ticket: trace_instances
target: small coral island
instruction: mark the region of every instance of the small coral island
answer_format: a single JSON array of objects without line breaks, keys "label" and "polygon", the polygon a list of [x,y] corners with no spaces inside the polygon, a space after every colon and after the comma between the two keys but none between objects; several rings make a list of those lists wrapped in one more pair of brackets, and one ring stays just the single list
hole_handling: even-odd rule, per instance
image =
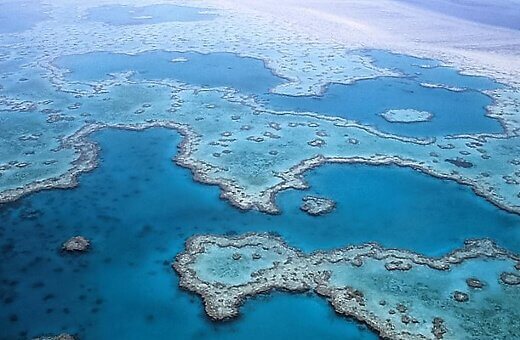
[{"label": "small coral island", "polygon": [[396,110],[389,110],[381,114],[382,117],[389,122],[396,123],[404,123],[425,122],[430,121],[433,117],[432,113],[425,111],[420,111],[412,109],[400,109]]},{"label": "small coral island", "polygon": [[88,251],[90,247],[90,241],[84,237],[82,236],[75,236],[66,241],[62,246],[62,251],[70,253],[80,253]]},{"label": "small coral island", "polygon": [[489,239],[467,240],[463,247],[440,258],[432,258],[406,251],[383,248],[373,243],[307,254],[289,246],[278,236],[251,233],[235,237],[204,235],[195,236],[186,241],[186,249],[177,256],[173,265],[180,277],[180,287],[202,296],[206,313],[214,320],[221,320],[237,317],[240,308],[246,298],[276,290],[298,293],[311,291],[327,299],[337,313],[357,320],[366,324],[383,338],[396,339],[458,339],[467,337],[488,338],[511,338],[520,333],[520,311],[517,304],[520,299],[520,256],[499,247]]}]

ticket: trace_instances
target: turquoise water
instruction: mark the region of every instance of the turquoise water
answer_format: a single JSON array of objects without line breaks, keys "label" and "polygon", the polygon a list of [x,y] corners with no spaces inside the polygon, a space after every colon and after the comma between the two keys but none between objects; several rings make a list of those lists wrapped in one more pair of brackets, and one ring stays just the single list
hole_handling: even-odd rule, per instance
[{"label": "turquoise water", "polygon": [[15,33],[24,31],[33,27],[37,23],[48,18],[47,14],[45,14],[45,7],[40,1],[30,0],[10,0],[0,2],[0,33]]},{"label": "turquoise water", "polygon": [[189,21],[212,20],[216,16],[208,13],[203,13],[207,9],[185,6],[180,6],[165,4],[156,4],[145,6],[107,5],[89,9],[88,14],[88,20],[97,21],[112,25],[129,25],[152,24],[167,22],[178,21],[184,22]]},{"label": "turquoise water", "polygon": [[[360,81],[353,85],[347,85],[331,84],[323,96],[295,97],[271,94],[265,104],[279,110],[286,110],[306,112],[317,112],[331,116],[337,116],[357,121],[363,124],[373,126],[382,131],[400,135],[420,137],[439,136],[450,134],[479,133],[483,132],[498,133],[504,131],[497,120],[486,117],[486,106],[493,102],[490,98],[480,92],[473,91],[455,92],[443,89],[433,89],[423,87],[413,80],[398,78],[381,78],[377,79]],[[427,111],[433,114],[431,121],[411,123],[392,123],[385,120],[381,114],[390,109],[411,109],[422,111]]]},{"label": "turquoise water", "polygon": [[426,0],[400,0],[400,1],[444,14],[479,23],[519,30],[520,28],[520,12],[519,8],[520,4],[519,0],[495,0],[491,1],[485,0],[438,0],[434,1]]},{"label": "turquoise water", "polygon": [[[309,251],[377,240],[386,246],[411,249],[436,256],[459,246],[464,238],[489,236],[514,251],[520,251],[520,216],[505,213],[456,183],[434,179],[406,168],[328,165],[311,172],[307,177],[312,187],[309,191],[289,191],[279,195],[278,201],[284,211],[281,215],[270,216],[256,212],[241,212],[219,198],[219,188],[194,183],[190,172],[173,164],[171,158],[180,139],[176,132],[153,128],[144,132],[109,130],[94,134],[102,148],[100,168],[81,176],[79,188],[71,190],[52,190],[31,195],[0,209],[1,285],[0,329],[4,338],[29,337],[45,332],[67,331],[80,334],[82,339],[124,338],[139,339],[151,337],[172,338],[285,338],[289,336],[327,338],[334,336],[345,338],[373,338],[373,334],[345,319],[336,317],[325,301],[312,297],[280,294],[247,302],[243,309],[244,315],[235,321],[217,325],[205,318],[199,298],[179,290],[176,276],[170,266],[172,259],[182,249],[185,238],[197,233],[241,233],[251,231],[276,231],[291,244]],[[298,210],[300,197],[307,194],[320,194],[338,201],[337,211],[315,219]],[[83,256],[60,256],[58,249],[63,241],[78,233],[92,239],[93,251]]]},{"label": "turquoise water", "polygon": [[[255,95],[266,106],[272,109],[294,111],[311,111],[325,115],[342,117],[375,127],[383,131],[408,136],[425,137],[452,134],[487,133],[499,133],[503,131],[499,121],[486,116],[486,106],[493,104],[491,98],[479,91],[499,88],[500,85],[487,78],[481,77],[463,76],[453,69],[439,66],[438,62],[378,51],[363,51],[362,53],[370,56],[378,66],[397,70],[406,76],[398,78],[388,77],[359,81],[352,85],[330,84],[322,96],[291,96],[271,94],[269,90],[286,81],[272,73],[261,60],[240,56],[230,53],[212,53],[208,54],[154,51],[133,55],[119,54],[107,52],[95,52],[81,55],[65,56],[56,60],[55,65],[70,70],[66,78],[71,81],[94,82],[109,78],[108,74],[133,70],[135,79],[143,80],[173,79],[190,84],[209,87],[231,87],[247,94]],[[390,109],[415,109],[421,111],[428,111],[434,114],[432,121],[413,123],[389,123],[380,115]],[[467,89],[461,92],[452,91],[442,88],[429,88],[419,85],[424,82]],[[170,62],[180,58],[186,61]]]},{"label": "turquoise water", "polygon": [[[215,87],[231,87],[245,93],[263,93],[286,80],[276,77],[266,68],[261,60],[247,57],[240,57],[232,53],[218,53],[204,54],[193,52],[180,53],[176,52],[152,51],[134,55],[120,54],[108,52],[94,52],[86,54],[60,57],[54,62],[57,66],[70,70],[67,79],[74,81],[91,82],[100,81],[109,78],[108,73],[135,71],[135,79],[142,80],[151,80],[172,79],[198,86]],[[171,62],[172,60],[186,57],[186,61]]]}]

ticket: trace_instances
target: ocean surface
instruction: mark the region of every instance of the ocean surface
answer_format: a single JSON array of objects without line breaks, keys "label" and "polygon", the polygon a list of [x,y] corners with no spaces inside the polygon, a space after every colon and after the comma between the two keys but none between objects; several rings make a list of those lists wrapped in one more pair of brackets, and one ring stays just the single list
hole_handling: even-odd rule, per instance
[{"label": "ocean surface", "polygon": [[[409,169],[390,167],[328,165],[310,172],[306,177],[312,188],[305,191],[288,191],[280,194],[277,201],[283,210],[280,215],[272,216],[253,211],[242,212],[220,199],[218,188],[194,182],[190,171],[174,164],[172,160],[181,137],[174,131],[156,128],[140,132],[107,130],[95,133],[92,138],[102,146],[100,168],[80,176],[78,188],[67,190],[52,190],[33,194],[0,209],[1,285],[0,327],[3,338],[10,339],[64,331],[79,334],[81,339],[120,338],[129,339],[160,338],[265,338],[282,339],[290,337],[373,339],[372,333],[356,323],[336,316],[325,300],[313,296],[278,294],[252,299],[242,307],[243,316],[227,323],[213,323],[205,317],[200,299],[179,289],[176,275],[171,267],[171,262],[189,236],[198,233],[232,234],[253,231],[273,231],[279,233],[292,245],[308,251],[376,241],[388,247],[404,248],[430,255],[440,255],[460,246],[467,237],[490,237],[513,251],[520,251],[520,216],[506,213],[472,193],[470,189],[452,182],[435,179]],[[308,194],[321,195],[335,200],[338,208],[329,215],[316,218],[299,211],[300,198]],[[79,256],[64,255],[59,252],[60,244],[73,235],[83,235],[93,242],[92,252]]]},{"label": "ocean surface", "polygon": [[140,80],[161,80],[168,79],[203,87],[229,87],[248,94],[259,94],[266,93],[271,88],[286,81],[276,76],[264,66],[264,62],[258,59],[247,57],[241,57],[233,53],[212,53],[206,54],[191,52],[150,51],[133,55],[108,52],[95,52],[79,55],[64,56],[57,59],[54,64],[63,69],[70,70],[66,75],[67,81],[94,82],[110,79],[110,74],[130,71],[134,72],[133,79]]},{"label": "ocean surface", "polygon": [[488,25],[502,27],[516,30],[520,30],[520,1],[516,0],[495,0],[491,1],[487,0],[437,0],[433,1],[427,0],[399,0],[399,1],[414,5],[419,7],[466,20]]}]

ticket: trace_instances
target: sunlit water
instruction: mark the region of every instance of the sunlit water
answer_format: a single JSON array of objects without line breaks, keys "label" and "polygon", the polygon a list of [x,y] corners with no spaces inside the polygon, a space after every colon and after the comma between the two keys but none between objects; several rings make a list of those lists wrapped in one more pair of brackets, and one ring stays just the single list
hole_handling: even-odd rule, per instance
[{"label": "sunlit water", "polygon": [[520,12],[519,8],[520,4],[517,0],[496,0],[492,1],[482,0],[439,0],[435,1],[423,0],[400,0],[400,1],[429,10],[435,11],[445,15],[451,16],[478,23],[483,24],[518,30],[520,29]]},{"label": "sunlit water", "polygon": [[[12,339],[65,331],[79,335],[81,339],[208,338],[248,338],[261,339],[312,338],[373,339],[375,335],[359,324],[336,315],[326,301],[315,296],[280,294],[258,297],[245,303],[240,319],[216,324],[206,318],[199,298],[179,289],[171,263],[188,237],[200,233],[234,234],[254,231],[279,233],[293,246],[309,251],[375,241],[383,245],[439,256],[461,246],[466,238],[489,237],[511,250],[520,251],[520,216],[504,212],[459,184],[432,178],[407,168],[333,165],[319,167],[305,175],[311,187],[308,191],[287,191],[276,196],[283,213],[273,216],[254,211],[242,212],[219,198],[219,188],[194,182],[190,171],[175,165],[172,160],[181,137],[174,131],[154,129],[141,132],[111,130],[96,133],[93,137],[102,147],[100,166],[93,172],[81,175],[78,188],[36,193],[0,208],[0,299],[0,338]],[[201,87],[229,87],[254,97],[268,109],[315,112],[323,115],[338,116],[372,126],[386,132],[417,137],[467,133],[494,133],[503,131],[498,121],[486,116],[486,108],[492,100],[482,92],[503,86],[487,78],[466,76],[435,61],[392,54],[382,51],[357,51],[372,58],[376,66],[397,70],[405,76],[361,80],[351,85],[331,84],[320,95],[296,97],[272,94],[269,90],[288,81],[275,75],[259,59],[240,57],[231,53],[209,53],[152,51],[134,55],[98,52],[59,58],[55,64],[72,72],[66,75],[66,81],[95,82],[110,79],[110,73],[134,71],[133,81],[171,79]],[[85,18],[109,25],[136,25],[175,21],[209,20],[215,16],[197,8],[159,5],[143,7],[107,6],[93,8]],[[24,31],[46,18],[38,2],[0,3],[0,33]],[[306,215],[299,208],[303,195],[321,195],[337,202],[337,207],[332,213],[318,218]],[[407,124],[386,122],[380,115],[389,109],[413,109],[431,112],[434,117],[428,122]],[[92,241],[93,248],[88,254],[73,256],[60,254],[60,245],[73,235],[84,235]],[[43,81],[30,79],[2,89],[2,94],[29,94],[41,101]],[[28,59],[20,56],[17,61],[0,62],[1,72],[15,74]],[[446,88],[425,88],[424,82]]]},{"label": "sunlit water", "polygon": [[[520,217],[503,212],[459,184],[435,179],[411,170],[394,167],[326,166],[310,173],[308,179],[312,187],[308,192],[292,191],[281,194],[278,201],[284,212],[280,215],[271,216],[256,212],[242,212],[219,198],[219,188],[194,183],[189,170],[175,166],[171,159],[180,140],[176,132],[153,128],[144,132],[109,130],[94,134],[102,149],[100,168],[81,176],[79,187],[71,190],[51,190],[32,195],[0,209],[2,249],[0,273],[2,277],[0,323],[3,338],[32,336],[45,332],[67,331],[80,334],[82,339],[117,338],[140,339],[148,337],[179,338],[222,337],[284,338],[290,334],[315,337],[372,338],[372,333],[345,319],[337,317],[325,301],[321,299],[280,294],[247,302],[243,309],[244,317],[222,324],[211,323],[204,315],[200,299],[177,288],[177,278],[170,265],[175,255],[182,250],[185,238],[198,233],[240,233],[252,231],[274,231],[280,233],[290,244],[308,251],[376,241],[390,247],[405,248],[436,256],[459,246],[466,237],[489,237],[518,252],[520,243]],[[308,216],[299,210],[300,197],[309,193],[323,195],[337,201],[338,209],[329,215],[317,218]],[[89,254],[78,256],[61,255],[58,249],[63,241],[78,233],[91,239],[94,248]]]}]

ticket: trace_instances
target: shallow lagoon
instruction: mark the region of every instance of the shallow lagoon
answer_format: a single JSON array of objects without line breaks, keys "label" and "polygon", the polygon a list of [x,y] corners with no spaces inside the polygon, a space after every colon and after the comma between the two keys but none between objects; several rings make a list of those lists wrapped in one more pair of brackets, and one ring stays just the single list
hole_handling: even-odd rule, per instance
[{"label": "shallow lagoon", "polygon": [[[151,80],[172,79],[194,85],[209,87],[230,87],[246,94],[255,95],[266,108],[285,111],[314,112],[324,115],[341,117],[375,127],[382,131],[401,135],[419,137],[441,136],[449,134],[498,133],[504,132],[499,121],[486,116],[486,107],[492,104],[491,98],[479,91],[496,89],[502,86],[487,78],[461,75],[456,70],[441,66],[435,61],[394,54],[382,51],[358,51],[374,60],[375,66],[398,70],[404,77],[384,77],[359,81],[353,84],[330,84],[321,96],[292,96],[270,93],[270,89],[287,81],[272,73],[260,60],[229,53],[206,53],[153,51],[134,55],[100,52],[60,57],[55,62],[56,66],[71,71],[65,75],[68,81],[95,82],[106,80],[111,73],[134,71],[134,78],[138,80]],[[433,118],[429,122],[402,123],[388,122],[380,115],[390,109],[412,109],[433,113]],[[421,85],[425,83],[443,87],[431,88]],[[457,88],[457,92],[444,87]]]},{"label": "shallow lagoon", "polygon": [[71,71],[65,76],[69,81],[90,82],[102,81],[109,78],[109,74],[131,71],[135,72],[134,78],[138,80],[154,80],[171,79],[197,86],[214,87],[230,87],[245,93],[261,94],[267,92],[271,88],[284,82],[284,79],[274,76],[264,65],[262,61],[254,58],[240,57],[232,53],[218,53],[204,54],[193,52],[178,52],[153,51],[141,53],[136,55],[120,54],[108,52],[94,52],[86,54],[60,57],[54,63],[59,67]]},{"label": "shallow lagoon", "polygon": [[[500,133],[502,129],[498,121],[484,116],[486,112],[485,107],[491,104],[492,100],[484,94],[475,91],[455,92],[444,89],[433,89],[420,86],[416,81],[398,78],[381,78],[377,79],[360,81],[353,85],[332,84],[323,96],[301,97],[270,95],[266,102],[270,106],[278,110],[307,111],[350,119],[364,124],[373,126],[382,131],[400,135],[420,137],[439,136],[450,134],[479,133],[485,132],[492,133]],[[432,120],[425,122],[401,123],[393,123],[387,121],[380,115],[390,109],[411,109],[419,111],[425,111],[433,114]]]},{"label": "shallow lagoon", "polygon": [[[378,50],[362,51],[362,54],[371,58],[376,66],[394,70],[405,76],[401,78],[384,77],[359,81],[354,84],[330,84],[322,96],[309,96],[297,97],[278,95],[262,96],[266,104],[280,110],[307,111],[354,120],[377,128],[382,131],[402,135],[419,137],[432,136],[441,136],[451,134],[486,133],[499,133],[503,131],[499,122],[486,116],[486,107],[492,104],[492,99],[480,91],[500,88],[503,86],[488,78],[463,75],[453,68],[445,67],[435,60],[425,59]],[[392,123],[385,120],[380,114],[392,109],[411,109],[433,113],[432,121],[411,123]],[[436,85],[441,88],[430,88],[423,85]]]},{"label": "shallow lagoon", "polygon": [[[307,176],[312,188],[308,191],[289,191],[280,195],[278,201],[284,210],[280,216],[270,216],[256,212],[241,212],[220,199],[218,188],[194,183],[190,171],[172,164],[171,158],[180,139],[177,133],[163,129],[152,129],[144,132],[109,130],[94,135],[102,147],[101,166],[93,172],[81,176],[79,188],[71,190],[53,190],[35,194],[0,209],[2,249],[1,286],[2,307],[0,321],[5,336],[11,338],[25,330],[30,330],[29,336],[45,332],[79,332],[82,338],[142,338],[154,336],[182,338],[207,337],[232,338],[254,334],[259,338],[280,336],[272,330],[283,324],[297,325],[296,335],[311,334],[317,337],[327,337],[333,334],[348,338],[372,338],[372,333],[360,330],[358,325],[335,316],[325,301],[315,298],[277,294],[275,298],[260,298],[246,303],[244,316],[235,322],[215,324],[205,319],[199,298],[178,290],[176,277],[170,266],[171,260],[183,247],[184,239],[196,233],[240,233],[250,231],[277,231],[291,244],[308,251],[376,240],[390,247],[401,247],[437,256],[459,246],[464,238],[489,236],[516,252],[520,250],[520,216],[505,213],[456,183],[434,179],[407,169],[392,167],[346,166],[332,165],[319,168]],[[338,209],[329,215],[316,218],[308,216],[298,209],[300,197],[308,193],[323,195],[338,201]],[[76,233],[92,239],[94,251],[84,256],[59,256],[60,243]],[[303,314],[289,313],[297,309]]]}]

